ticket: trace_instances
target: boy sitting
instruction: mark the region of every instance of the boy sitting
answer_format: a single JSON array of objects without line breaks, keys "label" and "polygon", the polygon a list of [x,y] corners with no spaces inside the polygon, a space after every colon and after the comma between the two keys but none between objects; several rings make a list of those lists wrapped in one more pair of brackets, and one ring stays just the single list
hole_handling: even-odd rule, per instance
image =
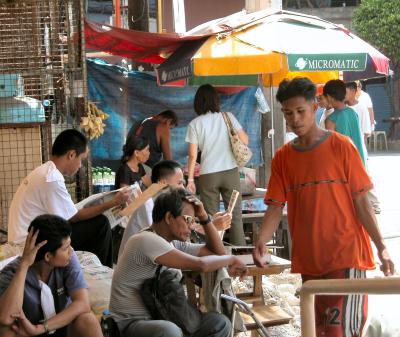
[{"label": "boy sitting", "polygon": [[0,335],[5,337],[18,336],[48,336],[51,332],[54,337],[74,336],[95,337],[102,337],[100,325],[95,316],[90,311],[87,286],[77,257],[71,246],[71,227],[67,221],[58,216],[45,214],[37,217],[30,224],[23,254],[8,264],[0,273]]}]

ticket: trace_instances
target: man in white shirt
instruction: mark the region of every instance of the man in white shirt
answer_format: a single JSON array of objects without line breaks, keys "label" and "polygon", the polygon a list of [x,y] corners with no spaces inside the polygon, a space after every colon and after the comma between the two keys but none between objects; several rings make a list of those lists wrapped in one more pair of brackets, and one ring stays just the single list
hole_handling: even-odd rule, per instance
[{"label": "man in white shirt", "polygon": [[371,124],[370,115],[366,105],[362,102],[356,99],[357,90],[357,86],[356,82],[346,82],[346,95],[345,100],[348,106],[352,108],[357,114],[359,118],[360,126],[361,131],[363,135],[365,144],[367,143],[367,139],[371,134],[372,130],[371,129]]},{"label": "man in white shirt", "polygon": [[64,176],[73,176],[80,169],[82,160],[86,159],[88,154],[87,138],[77,130],[69,129],[60,133],[53,144],[51,160],[34,169],[28,176],[24,178],[17,190],[10,205],[8,221],[8,241],[16,243],[23,243],[28,233],[27,230],[31,221],[39,215],[46,214],[55,214],[71,222],[72,226],[72,233],[71,238],[73,247],[77,250],[85,250],[95,253],[104,265],[112,267],[112,242],[110,226],[108,220],[102,213],[106,210],[127,201],[129,196],[128,190],[117,193],[113,199],[102,204],[77,210],[65,185]]},{"label": "man in white shirt", "polygon": [[364,104],[367,108],[369,112],[371,125],[371,130],[374,131],[375,129],[375,124],[376,124],[374,115],[373,104],[370,95],[366,92],[362,90],[362,85],[360,81],[356,81],[357,86],[357,90],[356,99],[360,102]]},{"label": "man in white shirt", "polygon": [[[346,85],[346,98],[345,98],[347,105],[353,109],[357,114],[359,118],[360,126],[361,131],[364,137],[364,141],[363,148],[366,155],[367,155],[367,138],[371,135],[372,131],[372,124],[370,118],[370,114],[368,110],[366,105],[361,101],[356,98],[358,89],[357,82],[347,82]],[[374,188],[368,192],[368,197],[370,201],[372,207],[377,215],[381,212],[380,206],[380,202]],[[372,107],[372,101],[371,104]]]}]

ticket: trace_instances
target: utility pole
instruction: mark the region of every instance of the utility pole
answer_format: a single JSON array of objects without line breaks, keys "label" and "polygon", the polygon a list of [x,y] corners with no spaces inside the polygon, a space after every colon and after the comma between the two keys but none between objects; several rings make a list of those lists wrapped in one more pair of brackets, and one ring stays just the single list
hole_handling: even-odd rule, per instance
[{"label": "utility pole", "polygon": [[[149,32],[149,5],[148,0],[129,0],[128,5],[128,27],[133,30]],[[147,63],[138,62],[134,60],[131,60],[133,69],[137,69],[141,66],[146,70],[151,71],[152,69],[151,65]]]}]

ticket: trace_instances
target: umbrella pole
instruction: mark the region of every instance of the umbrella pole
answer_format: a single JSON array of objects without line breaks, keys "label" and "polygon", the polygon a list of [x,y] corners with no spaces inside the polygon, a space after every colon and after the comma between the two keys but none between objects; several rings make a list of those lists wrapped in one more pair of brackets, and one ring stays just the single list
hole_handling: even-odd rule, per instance
[{"label": "umbrella pole", "polygon": [[273,89],[272,74],[269,74],[270,86],[270,100],[271,120],[271,128],[268,132],[268,137],[271,141],[271,160],[275,153],[275,146],[274,127],[274,98]]}]

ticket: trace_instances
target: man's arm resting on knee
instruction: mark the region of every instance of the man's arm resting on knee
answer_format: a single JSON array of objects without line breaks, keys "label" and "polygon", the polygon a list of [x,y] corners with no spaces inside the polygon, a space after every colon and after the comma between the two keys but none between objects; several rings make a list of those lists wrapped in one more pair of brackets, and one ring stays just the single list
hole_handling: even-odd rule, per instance
[{"label": "man's arm resting on knee", "polygon": [[87,293],[87,289],[81,289],[74,291],[71,295],[72,303],[66,308],[48,320],[37,324],[32,324],[26,317],[22,311],[14,317],[18,320],[12,324],[12,329],[17,335],[28,336],[33,336],[40,335],[44,333],[62,328],[70,324],[81,315],[90,312],[90,308]]},{"label": "man's arm resting on knee", "polygon": [[376,217],[373,211],[369,200],[367,194],[365,194],[360,196],[353,200],[357,216],[360,221],[374,243],[377,249],[379,259],[380,259],[382,264],[381,268],[383,272],[386,276],[390,275],[394,273],[394,264],[390,257],[381,234],[378,226]]},{"label": "man's arm resting on knee", "polygon": [[17,314],[22,310],[24,293],[25,282],[26,276],[29,266],[27,263],[22,260],[12,280],[7,288],[4,292],[0,297],[0,326],[11,326],[14,321],[13,314]]},{"label": "man's arm resting on knee", "polygon": [[51,318],[47,321],[49,331],[53,331],[68,325],[72,323],[77,317],[83,314],[91,312],[88,295],[88,290],[83,288],[82,288],[72,292],[71,297],[72,303],[66,308],[56,315]]}]

